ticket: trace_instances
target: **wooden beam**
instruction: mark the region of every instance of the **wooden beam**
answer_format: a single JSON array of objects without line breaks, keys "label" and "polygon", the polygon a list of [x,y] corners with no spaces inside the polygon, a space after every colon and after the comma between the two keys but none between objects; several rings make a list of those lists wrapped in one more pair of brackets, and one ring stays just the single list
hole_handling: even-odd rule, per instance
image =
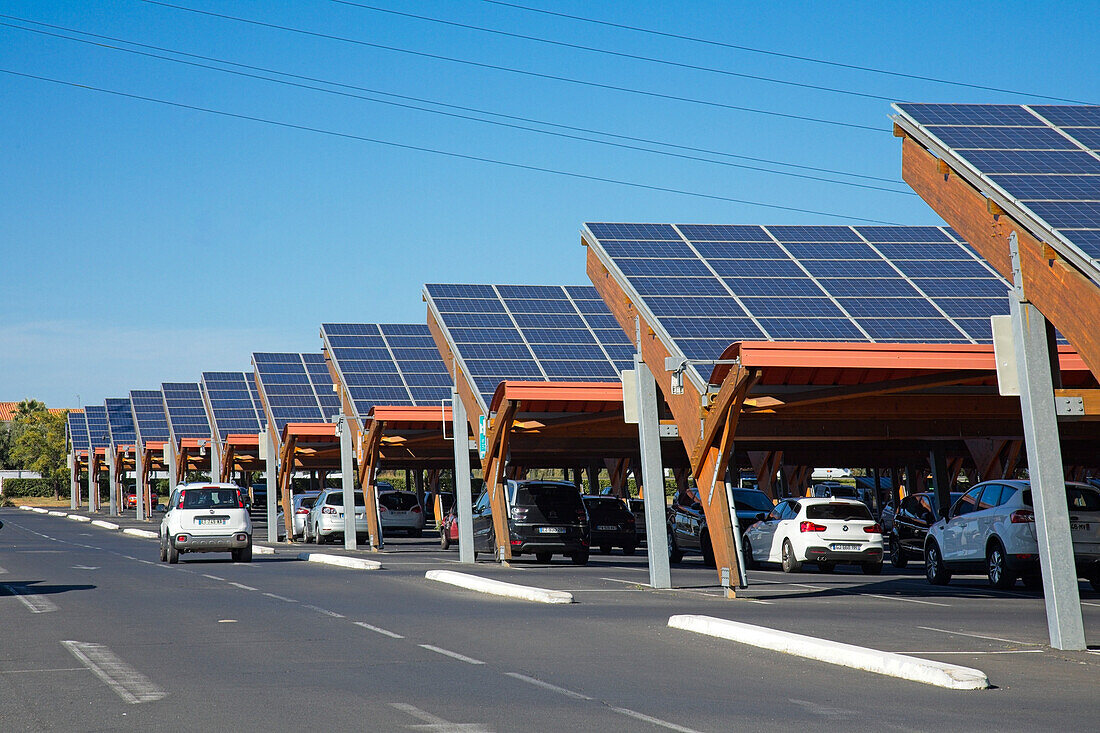
[{"label": "wooden beam", "polygon": [[[294,454],[295,450],[296,438],[292,433],[283,444],[282,457],[278,479],[278,490],[284,514],[287,540],[291,541],[294,535],[292,501],[291,497],[292,479],[295,466]],[[271,486],[266,489],[271,491]]]},{"label": "wooden beam", "polygon": [[384,422],[376,419],[371,421],[370,425],[361,443],[360,484],[364,496],[365,512],[367,520],[369,539],[371,550],[376,551],[381,549],[384,541],[381,531],[377,509],[377,491],[375,477],[385,426]]},{"label": "wooden beam", "polygon": [[503,562],[512,559],[506,499],[503,487],[505,465],[507,461],[509,440],[512,430],[512,425],[518,409],[518,402],[508,400],[497,414],[487,432],[487,452],[482,464],[485,489],[489,494],[495,534],[495,543],[497,548],[503,548],[497,559]]},{"label": "wooden beam", "polygon": [[797,407],[828,403],[850,399],[893,394],[919,389],[924,389],[952,385],[959,385],[981,379],[988,379],[991,375],[989,371],[969,370],[961,370],[955,372],[932,374],[871,383],[810,390],[790,395],[774,396],[767,402],[760,398],[754,398],[761,401],[758,409],[773,409]]}]

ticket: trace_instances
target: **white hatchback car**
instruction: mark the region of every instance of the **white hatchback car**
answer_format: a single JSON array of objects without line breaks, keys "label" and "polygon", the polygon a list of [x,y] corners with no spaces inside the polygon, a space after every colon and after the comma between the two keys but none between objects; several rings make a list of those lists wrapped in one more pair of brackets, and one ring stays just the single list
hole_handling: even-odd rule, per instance
[{"label": "white hatchback car", "polygon": [[[926,576],[930,583],[940,585],[948,583],[954,572],[985,572],[992,586],[1003,589],[1011,588],[1021,576],[1027,586],[1037,587],[1041,582],[1035,521],[1030,484],[1025,480],[998,480],[977,484],[954,503],[947,517],[936,522],[929,530],[924,546]],[[1084,483],[1066,483],[1066,491],[1075,561],[1079,577],[1087,578],[1095,589],[1100,590],[1100,492]]]},{"label": "white hatchback car", "polygon": [[191,552],[230,552],[234,562],[250,562],[252,557],[252,524],[242,496],[242,489],[234,484],[221,484],[192,483],[178,485],[170,497],[167,509],[160,526],[160,560],[178,564],[180,554]]},{"label": "white hatchback car", "polygon": [[424,513],[414,492],[398,491],[378,492],[379,515],[383,532],[394,530],[404,530],[412,537],[419,537],[424,529],[425,523]]},{"label": "white hatchback car", "polygon": [[821,572],[832,572],[837,564],[858,564],[866,574],[876,575],[881,572],[883,561],[883,541],[881,529],[862,502],[846,499],[808,497],[789,499],[779,502],[765,518],[750,526],[743,536],[742,546],[747,566],[762,562],[780,562],[784,572],[797,572],[803,562],[814,562]]},{"label": "white hatchback car", "polygon": [[[317,496],[307,517],[304,528],[303,541],[324,544],[338,537],[343,537],[345,529],[343,495],[342,489],[325,489]],[[357,541],[368,536],[368,526],[365,511],[365,501],[361,491],[354,491],[355,525]]]}]

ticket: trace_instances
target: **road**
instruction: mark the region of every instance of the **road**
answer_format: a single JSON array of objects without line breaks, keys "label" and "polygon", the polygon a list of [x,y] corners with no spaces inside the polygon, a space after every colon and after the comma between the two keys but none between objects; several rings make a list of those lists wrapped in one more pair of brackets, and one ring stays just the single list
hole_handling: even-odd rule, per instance
[{"label": "road", "polygon": [[[0,730],[227,730],[642,731],[813,730],[837,726],[885,730],[1018,730],[1040,727],[1093,729],[1099,709],[1100,654],[1056,652],[1047,647],[1042,597],[1030,592],[991,592],[979,578],[958,579],[946,588],[932,588],[912,569],[870,578],[857,574],[755,572],[748,600],[724,601],[713,586],[713,572],[688,562],[673,572],[678,591],[651,591],[645,584],[644,556],[594,556],[590,566],[516,564],[512,569],[481,563],[477,574],[574,592],[576,605],[550,606],[495,598],[426,581],[425,569],[460,569],[454,553],[439,553],[429,541],[389,541],[383,571],[359,572],[300,562],[292,549],[255,557],[251,564],[234,564],[221,555],[186,556],[176,567],[157,562],[157,543],[54,517],[0,509],[0,612],[4,627],[0,667]],[[667,628],[670,614],[703,613],[982,668],[997,688],[980,692],[951,691],[772,653]],[[1083,590],[1089,642],[1100,641],[1100,598]]]}]

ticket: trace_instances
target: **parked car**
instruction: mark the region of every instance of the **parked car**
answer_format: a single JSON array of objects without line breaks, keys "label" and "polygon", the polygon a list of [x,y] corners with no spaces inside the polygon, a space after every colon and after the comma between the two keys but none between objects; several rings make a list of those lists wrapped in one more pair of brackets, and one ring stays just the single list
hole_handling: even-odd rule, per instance
[{"label": "parked car", "polygon": [[584,495],[582,500],[588,515],[591,546],[598,547],[602,554],[610,554],[613,547],[621,547],[625,555],[633,555],[637,545],[636,520],[627,503],[621,498],[610,496],[600,496]]},{"label": "parked car", "polygon": [[309,491],[296,494],[292,497],[293,518],[293,537],[297,539],[304,536],[308,517],[316,499],[320,495],[321,491]]},{"label": "parked car", "polygon": [[378,508],[381,525],[383,532],[397,530],[405,531],[411,537],[420,537],[425,524],[424,514],[415,493],[404,491],[389,491],[378,494]]},{"label": "parked car", "polygon": [[639,544],[646,544],[647,538],[647,529],[645,519],[645,508],[643,499],[635,499],[633,498],[628,500],[630,509],[634,516],[635,520],[635,528]]},{"label": "parked car", "polygon": [[241,488],[233,484],[213,484],[191,483],[177,486],[171,495],[167,512],[161,520],[160,531],[160,560],[173,564],[178,563],[180,554],[192,552],[230,552],[234,562],[250,562],[252,557],[252,522],[245,508]]},{"label": "parked car", "polygon": [[[948,583],[955,572],[985,572],[992,586],[1002,589],[1010,588],[1022,577],[1025,584],[1034,587],[1041,583],[1040,567],[1031,487],[1027,480],[998,480],[978,484],[965,493],[952,505],[949,515],[935,522],[929,530],[924,547],[926,576],[930,583],[940,585]],[[1066,483],[1066,493],[1075,563],[1079,577],[1087,578],[1094,589],[1100,590],[1100,491],[1086,484]]]},{"label": "parked car", "polygon": [[[927,492],[909,495],[901,501],[897,510],[888,535],[890,539],[891,561],[896,568],[905,568],[910,559],[923,560],[925,539],[929,528],[940,517],[936,509],[936,498],[934,494]],[[950,493],[950,504],[952,505],[963,495],[960,493]]]},{"label": "parked car", "polygon": [[897,512],[897,502],[891,500],[885,504],[880,512],[879,521],[884,533],[884,537],[889,537],[893,527],[893,522]]},{"label": "parked car", "polygon": [[[445,491],[436,493],[430,491],[425,494],[423,508],[425,515],[425,520],[426,524],[432,524],[438,527],[450,510],[454,502],[454,493]],[[439,517],[436,517],[436,500],[437,496],[442,506],[442,510]]]},{"label": "parked car", "polygon": [[[687,503],[678,498],[668,509],[668,538],[669,558],[672,563],[681,561],[685,553],[701,553],[705,564],[713,566],[714,560],[705,513],[694,488],[688,491]],[[739,527],[743,530],[771,511],[774,505],[769,497],[763,492],[755,489],[733,488],[732,493]]]},{"label": "parked car", "polygon": [[[304,531],[304,541],[324,544],[344,535],[344,501],[342,489],[325,489],[316,498],[307,516]],[[365,502],[361,491],[354,492],[355,528],[357,540],[367,538],[369,533],[365,509]]]},{"label": "parked car", "polygon": [[[569,556],[574,564],[581,565],[587,564],[590,550],[589,527],[587,515],[580,492],[572,483],[534,480],[508,480],[504,487],[509,512],[508,521],[510,546],[513,556],[533,553],[539,562],[549,562],[553,554],[563,554]],[[495,552],[497,543],[488,493],[483,491],[473,506],[473,535],[475,552]]]},{"label": "parked car", "polygon": [[880,527],[863,503],[855,500],[831,498],[797,498],[782,501],[763,519],[749,527],[742,538],[742,548],[748,567],[763,562],[779,562],[786,573],[797,572],[804,562],[815,563],[822,573],[832,572],[837,564],[859,565],[864,573],[875,576],[881,572],[883,560],[883,540]]},{"label": "parked car", "polygon": [[451,508],[446,513],[440,526],[440,539],[441,549],[448,550],[452,544],[457,543],[459,538],[457,515],[457,510],[456,506],[452,504]]}]

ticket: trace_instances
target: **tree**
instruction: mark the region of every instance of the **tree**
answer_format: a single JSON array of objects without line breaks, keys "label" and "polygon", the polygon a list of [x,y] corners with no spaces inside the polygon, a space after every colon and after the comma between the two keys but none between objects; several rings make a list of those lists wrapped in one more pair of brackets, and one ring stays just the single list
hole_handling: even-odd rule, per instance
[{"label": "tree", "polygon": [[14,439],[12,428],[8,423],[0,422],[0,469],[8,469],[15,468],[11,455]]},{"label": "tree", "polygon": [[[62,488],[70,479],[65,450],[66,442],[67,412],[50,413],[41,402],[24,400],[18,407],[13,425],[15,429],[14,444],[10,458],[24,470],[35,471],[50,482],[56,500],[60,498]],[[22,410],[26,403],[32,409]]]}]

